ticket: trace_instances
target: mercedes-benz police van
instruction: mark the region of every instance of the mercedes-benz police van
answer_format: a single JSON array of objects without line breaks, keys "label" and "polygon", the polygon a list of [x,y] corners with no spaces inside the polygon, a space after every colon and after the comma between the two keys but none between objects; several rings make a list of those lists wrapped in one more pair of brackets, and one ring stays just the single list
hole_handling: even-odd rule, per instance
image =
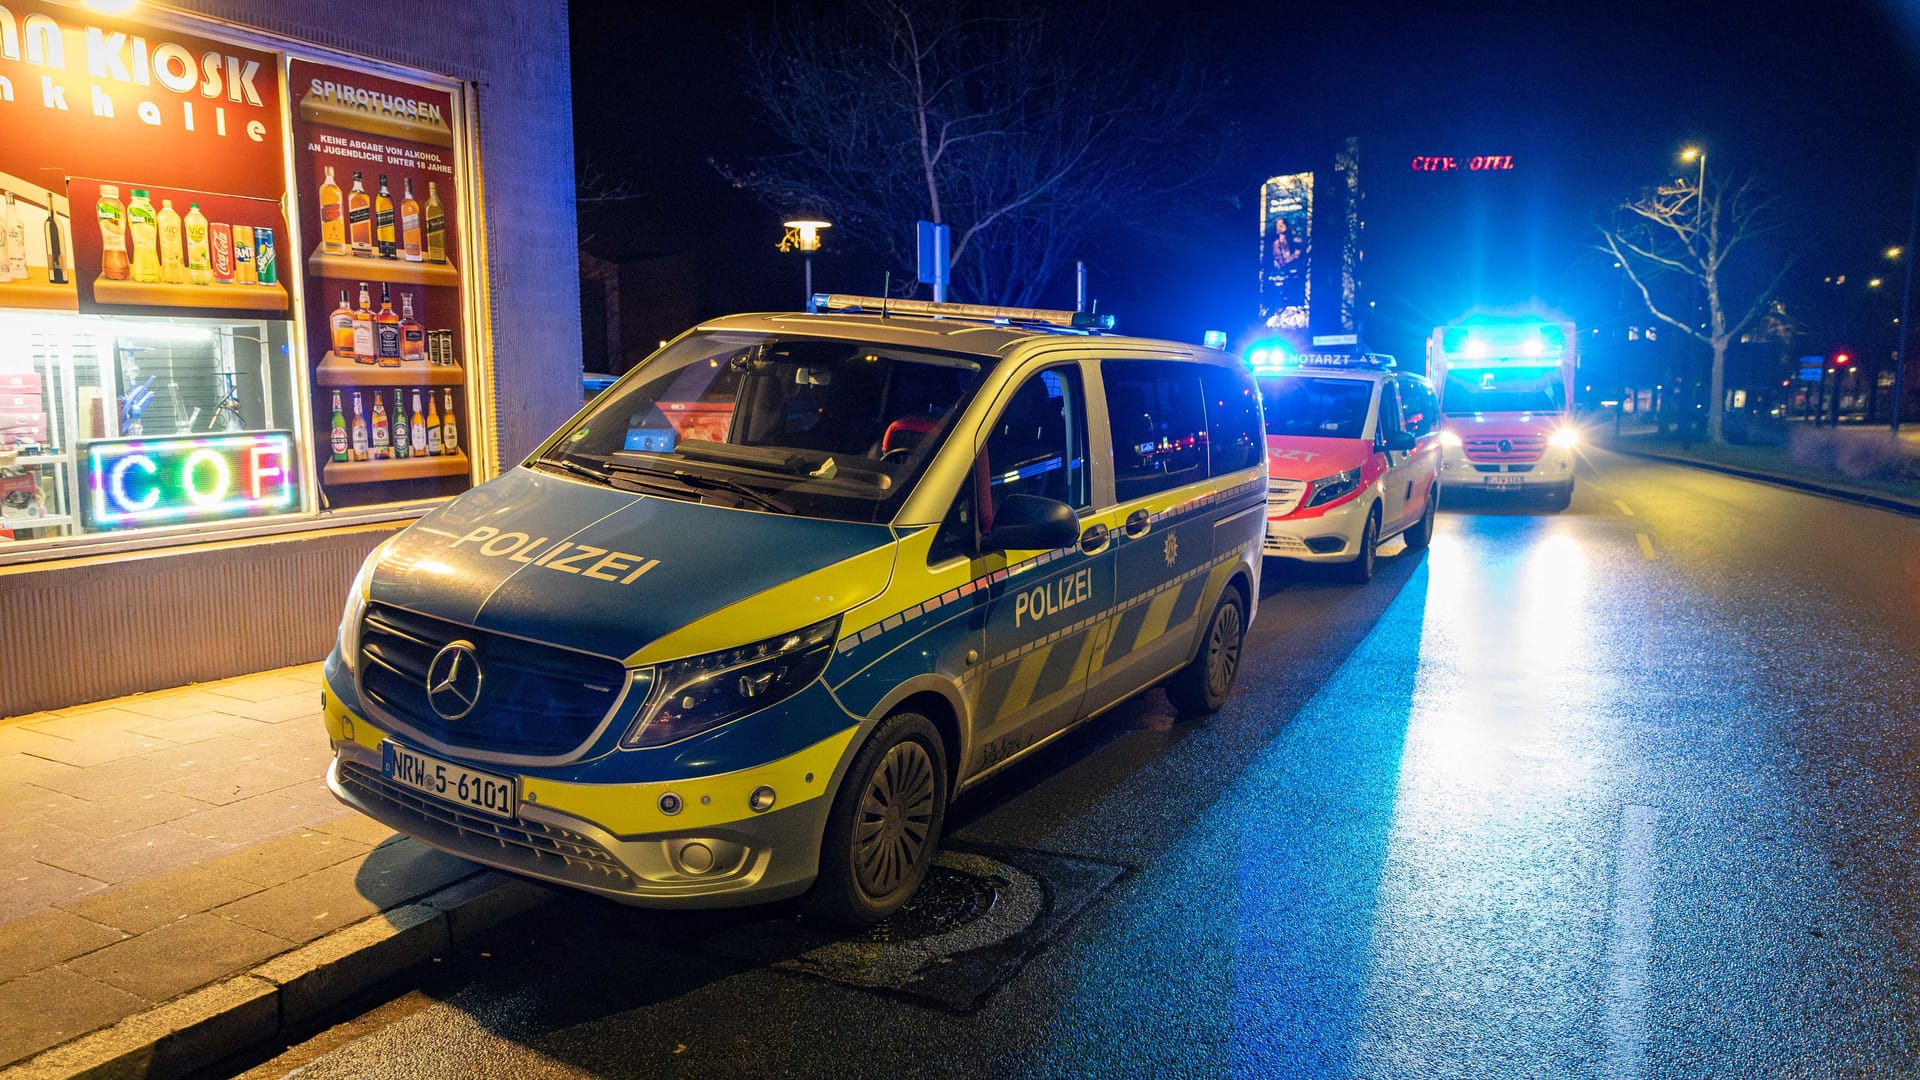
[{"label": "mercedes-benz police van", "polygon": [[1218,350],[1099,333],[1074,314],[822,295],[819,313],[735,315],[690,330],[623,377],[510,472],[443,505],[371,552],[352,587],[324,680],[332,791],[350,806],[434,846],[495,867],[649,906],[725,906],[804,894],[814,915],[852,925],[879,920],[905,903],[926,875],[951,797],[1145,688],[1163,682],[1181,713],[1207,714],[1228,697],[1257,598],[1267,485],[1260,394],[1244,366]]}]

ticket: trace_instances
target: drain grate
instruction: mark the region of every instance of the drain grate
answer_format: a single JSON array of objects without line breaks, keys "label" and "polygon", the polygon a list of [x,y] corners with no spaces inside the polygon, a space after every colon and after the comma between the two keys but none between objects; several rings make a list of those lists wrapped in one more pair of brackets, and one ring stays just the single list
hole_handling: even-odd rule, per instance
[{"label": "drain grate", "polygon": [[1011,980],[1031,957],[1057,937],[1080,911],[1127,872],[1125,867],[1056,853],[956,844],[939,851],[919,894],[901,912],[864,932],[834,933],[790,916],[735,925],[704,939],[699,947],[715,955],[815,977],[962,1014],[977,1009],[994,990]]}]

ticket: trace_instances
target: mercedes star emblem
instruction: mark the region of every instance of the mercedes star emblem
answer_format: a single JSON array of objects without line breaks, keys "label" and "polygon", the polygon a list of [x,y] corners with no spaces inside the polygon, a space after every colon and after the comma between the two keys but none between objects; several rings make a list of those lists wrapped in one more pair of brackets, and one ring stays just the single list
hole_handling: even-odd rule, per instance
[{"label": "mercedes star emblem", "polygon": [[459,721],[475,708],[481,689],[483,676],[474,644],[465,640],[458,640],[442,648],[430,663],[425,680],[428,702],[437,715],[448,721]]},{"label": "mercedes star emblem", "polygon": [[1510,440],[1506,439],[1501,439],[1498,444],[1498,449],[1503,453],[1512,453],[1512,444]]}]

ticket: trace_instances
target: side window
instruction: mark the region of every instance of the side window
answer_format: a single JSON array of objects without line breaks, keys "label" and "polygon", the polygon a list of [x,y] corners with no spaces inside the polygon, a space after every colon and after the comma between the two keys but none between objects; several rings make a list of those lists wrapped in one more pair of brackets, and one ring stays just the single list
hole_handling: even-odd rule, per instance
[{"label": "side window", "polygon": [[1424,384],[1412,379],[1399,380],[1403,416],[1403,426],[1407,433],[1417,437],[1425,436],[1434,430],[1434,405],[1431,393]]},{"label": "side window", "polygon": [[1201,383],[1205,392],[1210,460],[1209,474],[1214,476],[1254,467],[1264,461],[1265,441],[1261,420],[1259,390],[1250,375],[1225,368],[1208,366],[1201,369]]},{"label": "side window", "polygon": [[1380,384],[1379,408],[1376,440],[1385,439],[1389,434],[1402,430],[1402,416],[1399,397],[1395,380],[1386,380]]},{"label": "side window", "polygon": [[1101,362],[1112,436],[1117,499],[1124,502],[1207,477],[1207,423],[1198,365],[1163,361],[1108,361]]},{"label": "side window", "polygon": [[973,467],[971,482],[963,485],[940,528],[928,557],[935,562],[973,551],[975,536],[992,530],[995,513],[1012,494],[1029,494],[1057,500],[1080,511],[1091,506],[1084,393],[1078,368],[1064,366],[1040,371],[1020,386],[992,424],[984,446]]}]

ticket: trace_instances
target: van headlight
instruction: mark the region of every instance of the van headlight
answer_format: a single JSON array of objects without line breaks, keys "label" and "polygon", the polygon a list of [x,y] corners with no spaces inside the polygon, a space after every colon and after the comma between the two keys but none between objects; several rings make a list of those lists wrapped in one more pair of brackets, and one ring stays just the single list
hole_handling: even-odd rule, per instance
[{"label": "van headlight", "polygon": [[1463,440],[1458,433],[1450,429],[1442,429],[1439,435],[1441,447],[1458,449],[1463,446]]},{"label": "van headlight", "polygon": [[628,748],[649,748],[678,741],[771,706],[797,693],[817,679],[830,660],[841,620],[837,616],[801,629],[743,646],[659,665],[654,679],[658,690],[621,744]]},{"label": "van headlight", "polygon": [[1579,444],[1578,430],[1570,425],[1556,429],[1549,439],[1549,444],[1555,448],[1570,449]]},{"label": "van headlight", "polygon": [[1305,505],[1309,507],[1323,505],[1352,493],[1361,486],[1362,470],[1358,466],[1314,482],[1313,490]]},{"label": "van headlight", "polygon": [[357,674],[358,648],[362,622],[374,568],[384,555],[391,542],[387,540],[376,546],[363,561],[350,587],[337,635],[337,647],[343,663],[349,671]]}]

